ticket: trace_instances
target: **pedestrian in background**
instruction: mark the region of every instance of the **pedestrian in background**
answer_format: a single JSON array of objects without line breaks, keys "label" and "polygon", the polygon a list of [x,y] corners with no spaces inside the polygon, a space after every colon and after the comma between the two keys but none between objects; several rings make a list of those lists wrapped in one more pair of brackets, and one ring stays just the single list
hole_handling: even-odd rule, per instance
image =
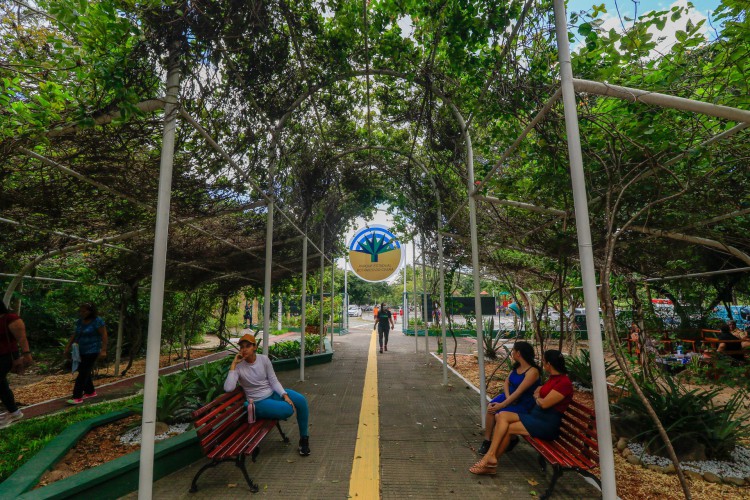
[{"label": "pedestrian in background", "polygon": [[377,328],[380,348],[380,354],[387,350],[388,340],[390,329],[395,328],[391,311],[387,308],[385,303],[382,303],[375,320],[374,328]]},{"label": "pedestrian in background", "polygon": [[[6,376],[11,372],[19,374],[33,362],[26,334],[25,325],[22,319],[17,315],[10,312],[4,303],[0,300],[0,400],[8,412],[0,416],[0,428],[6,427],[23,417],[23,413],[18,408]],[[19,354],[19,345],[21,350]]]},{"label": "pedestrian in background", "polygon": [[65,349],[65,355],[69,356],[76,345],[80,356],[80,363],[78,367],[78,375],[75,382],[73,392],[73,398],[67,401],[68,404],[80,404],[86,399],[97,396],[93,383],[92,375],[95,363],[99,358],[106,359],[108,336],[104,320],[98,316],[96,307],[91,302],[80,305],[79,312],[80,317],[75,324],[75,332],[70,338]]}]

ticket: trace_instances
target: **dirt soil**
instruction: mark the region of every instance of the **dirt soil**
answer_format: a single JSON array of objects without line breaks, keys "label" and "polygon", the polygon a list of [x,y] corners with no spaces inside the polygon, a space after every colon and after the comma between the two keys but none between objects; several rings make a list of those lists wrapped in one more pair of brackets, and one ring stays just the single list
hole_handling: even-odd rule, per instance
[{"label": "dirt soil", "polygon": [[[27,406],[50,400],[72,395],[73,383],[78,373],[63,373],[44,376],[33,375],[33,366],[26,375],[17,378],[11,374],[9,381],[19,407]],[[106,366],[98,364],[94,381],[96,386],[117,381],[122,378],[113,376],[114,367],[112,362],[108,362]],[[145,373],[145,358],[135,360],[125,376],[130,377]],[[176,360],[177,353],[163,354],[160,358],[160,368],[184,363],[182,359]],[[208,349],[192,349],[191,360],[208,355],[216,351]],[[120,365],[124,368],[127,363],[127,359]]]},{"label": "dirt soil", "polygon": [[140,424],[140,416],[134,415],[118,421],[93,429],[56,464],[54,468],[44,474],[36,488],[42,487],[70,476],[110,461],[140,449],[140,445],[122,444],[118,437],[133,427]]},{"label": "dirt soil", "polygon": [[[676,475],[669,475],[653,471],[628,463],[619,453],[615,453],[615,471],[617,482],[617,495],[624,500],[659,499],[680,499],[684,498],[680,484]],[[694,480],[688,479],[692,496],[694,500],[744,500],[750,497],[750,488],[708,483],[702,480]],[[458,354],[455,369],[475,386],[478,386],[478,376],[479,372],[477,359],[472,355],[464,355]],[[488,396],[493,397],[502,390],[502,383],[508,372],[500,369],[495,374],[488,385],[487,392]],[[593,395],[589,392],[576,391],[573,399],[593,409]],[[486,376],[490,375],[497,366],[497,362],[485,360],[485,368]],[[453,355],[448,356],[449,365],[453,367]],[[599,469],[592,469],[592,473],[600,477]]]}]

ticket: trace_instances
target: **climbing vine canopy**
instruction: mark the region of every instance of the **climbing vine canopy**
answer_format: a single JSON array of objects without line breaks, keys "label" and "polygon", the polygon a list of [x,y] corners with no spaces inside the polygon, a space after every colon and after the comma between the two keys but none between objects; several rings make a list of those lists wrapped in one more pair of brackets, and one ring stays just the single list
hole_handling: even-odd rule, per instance
[{"label": "climbing vine canopy", "polygon": [[[407,237],[416,232],[436,238],[438,198],[446,232],[446,255],[453,268],[468,264],[467,146],[457,114],[466,122],[478,181],[498,164],[498,172],[481,186],[481,195],[553,210],[532,210],[516,205],[480,202],[479,215],[482,266],[491,272],[512,272],[518,281],[546,281],[577,254],[562,108],[557,102],[512,155],[500,162],[502,154],[559,87],[551,1],[430,0],[316,1],[39,0],[35,2],[0,1],[0,162],[3,239],[0,245],[0,266],[5,273],[16,273],[35,258],[56,252],[42,267],[79,251],[100,280],[132,283],[148,278],[154,223],[168,54],[176,54],[181,72],[179,106],[202,126],[226,154],[222,154],[185,120],[179,120],[173,184],[168,278],[174,287],[190,289],[212,280],[228,291],[262,283],[266,209],[263,193],[272,197],[287,217],[278,216],[274,234],[274,282],[293,278],[301,268],[301,241],[292,223],[306,230],[332,256],[342,249],[338,236],[358,217],[385,203],[396,209],[398,230]],[[747,131],[711,145],[701,143],[737,124],[696,114],[581,94],[579,112],[596,257],[616,273],[673,274],[742,266],[749,251]],[[603,29],[601,7],[569,14],[574,76],[750,110],[748,81],[750,29],[741,1],[723,0],[714,14],[714,32],[706,39],[700,25],[689,23],[666,53],[654,54],[660,29],[688,14],[682,7],[646,12],[625,31]],[[707,245],[667,236],[667,232],[711,241]]]}]

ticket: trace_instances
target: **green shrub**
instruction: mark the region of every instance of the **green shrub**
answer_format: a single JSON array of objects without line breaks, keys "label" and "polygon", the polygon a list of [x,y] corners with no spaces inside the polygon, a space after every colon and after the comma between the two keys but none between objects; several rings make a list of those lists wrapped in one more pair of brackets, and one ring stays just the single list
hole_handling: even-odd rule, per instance
[{"label": "green shrub", "polygon": [[[296,340],[288,340],[271,345],[268,355],[270,359],[274,360],[299,358],[300,349],[300,341]],[[320,335],[310,334],[305,335],[305,351],[306,355],[314,354],[318,351],[321,339]]]},{"label": "green shrub", "polygon": [[[585,387],[592,388],[593,384],[591,372],[591,367],[590,354],[588,350],[581,350],[577,357],[569,356],[566,359],[566,367],[568,370],[568,374],[571,380],[580,384]],[[616,365],[615,361],[605,362],[605,372],[607,377],[615,373]]]},{"label": "green shrub", "polygon": [[229,356],[221,360],[215,362],[203,364],[189,370],[190,382],[193,389],[193,394],[188,398],[188,402],[197,409],[202,406],[213,400],[223,392],[223,385],[228,373],[233,357]]},{"label": "green shrub", "polygon": [[[661,384],[648,383],[641,379],[638,383],[665,429],[679,456],[680,450],[703,445],[707,459],[729,459],[738,441],[750,437],[750,425],[745,414],[740,414],[747,395],[744,391],[739,391],[725,404],[716,403],[716,397],[722,389],[707,390],[701,389],[688,390],[676,382],[670,377],[666,377]],[[616,421],[620,419],[625,420],[633,436],[644,442],[648,452],[664,456],[664,445],[642,402],[631,388],[628,395],[623,397],[613,405],[613,413]]]}]

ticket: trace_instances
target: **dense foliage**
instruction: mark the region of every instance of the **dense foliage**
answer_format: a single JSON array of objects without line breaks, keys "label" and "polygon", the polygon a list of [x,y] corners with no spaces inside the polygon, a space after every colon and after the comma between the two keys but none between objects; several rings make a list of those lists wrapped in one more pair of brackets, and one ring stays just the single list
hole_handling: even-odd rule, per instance
[{"label": "dense foliage", "polygon": [[[641,386],[651,406],[657,414],[674,446],[676,451],[694,449],[696,444],[704,448],[708,459],[731,459],[731,454],[738,442],[750,436],[750,424],[743,418],[745,393],[739,391],[725,403],[719,403],[716,398],[722,389],[687,389],[670,378],[665,378],[661,387],[643,380]],[[619,399],[613,407],[616,420],[622,422],[630,437],[646,443],[646,448],[652,453],[665,454],[663,442],[649,417],[641,400],[637,397],[632,393]]]}]

